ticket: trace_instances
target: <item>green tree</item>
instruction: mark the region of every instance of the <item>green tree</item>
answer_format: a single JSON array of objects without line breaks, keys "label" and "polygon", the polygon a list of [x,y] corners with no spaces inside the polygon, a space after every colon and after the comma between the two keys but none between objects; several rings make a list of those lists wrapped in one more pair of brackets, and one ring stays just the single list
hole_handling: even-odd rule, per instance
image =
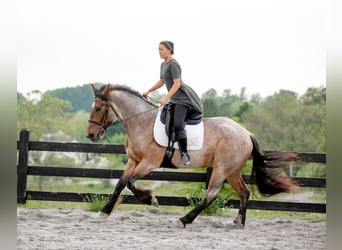
[{"label": "green tree", "polygon": [[[72,109],[69,111],[75,112],[81,110],[88,112],[90,111],[91,105],[94,99],[94,94],[91,87],[91,86],[90,82],[89,84],[85,84],[81,86],[63,88],[50,91],[45,92],[51,96],[64,100],[69,101],[72,105]],[[94,83],[94,85],[98,87],[104,84],[100,83]]]},{"label": "green tree", "polygon": [[217,92],[216,90],[211,88],[212,89],[210,89],[203,94],[202,95],[202,99],[209,98],[215,98],[213,99],[217,98]]},{"label": "green tree", "polygon": [[263,101],[263,98],[259,95],[261,94],[256,93],[258,94],[252,94],[250,100],[250,102],[255,104],[258,105]]},{"label": "green tree", "polygon": [[28,98],[23,97],[25,96],[19,95],[17,97],[17,137],[21,129],[26,128],[30,129],[30,140],[37,140],[44,134],[51,133],[55,132],[59,130],[65,130],[65,125],[71,116],[72,114],[68,112],[73,108],[70,102],[53,97],[47,94],[43,94],[38,91],[33,91]]},{"label": "green tree", "polygon": [[318,152],[326,152],[326,105],[323,105],[321,108],[322,126],[321,124],[320,137],[321,139],[317,149]]},{"label": "green tree", "polygon": [[241,88],[241,91],[239,95],[232,94],[231,89],[225,89],[220,97],[217,93],[216,90],[212,89],[209,90],[202,95],[202,100],[204,108],[204,116],[207,117],[222,116],[231,117],[240,116],[243,112],[247,110],[247,97],[245,94],[246,88]]},{"label": "green tree", "polygon": [[201,99],[203,104],[203,109],[204,117],[213,117],[217,115],[218,110],[217,101],[216,103],[217,94],[216,90],[212,89],[209,90],[203,94]]},{"label": "green tree", "polygon": [[71,136],[75,139],[80,142],[89,142],[89,140],[86,136],[86,129],[88,125],[89,115],[90,114],[81,110],[76,112],[70,112],[72,113],[66,115],[70,118],[66,121],[64,128],[63,126],[63,131],[67,134]]},{"label": "green tree", "polygon": [[320,152],[326,152],[326,88],[325,86],[321,86],[317,88],[313,87],[308,88],[304,95],[300,97],[300,101],[304,104],[308,106],[310,105],[319,106],[321,115],[320,116],[322,120],[321,123],[321,127],[320,132],[318,136],[320,139],[320,143],[318,146],[317,150]]},{"label": "green tree", "polygon": [[320,143],[320,138],[319,136],[322,125],[322,114],[319,106],[315,105],[305,105],[297,99],[296,94],[290,91],[282,91],[265,99],[259,106],[255,106],[243,114],[242,121],[249,130],[257,136],[264,150],[296,151],[305,152],[316,152],[317,148]]},{"label": "green tree", "polygon": [[306,92],[300,99],[304,104],[309,105],[316,105],[314,104],[321,105],[325,105],[326,103],[326,87],[322,86],[321,86],[317,88],[313,87],[308,88]]}]

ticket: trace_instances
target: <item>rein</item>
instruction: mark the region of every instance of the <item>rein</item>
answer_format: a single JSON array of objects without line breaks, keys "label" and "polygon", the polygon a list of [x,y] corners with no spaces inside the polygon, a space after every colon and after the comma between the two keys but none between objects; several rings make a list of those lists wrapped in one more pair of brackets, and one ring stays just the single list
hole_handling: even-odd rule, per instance
[{"label": "rein", "polygon": [[[116,111],[113,106],[108,99],[109,98],[103,98],[103,96],[97,95],[96,94],[95,101],[97,97],[99,99],[102,101],[106,102],[106,108],[102,118],[100,122],[93,120],[88,120],[88,122],[93,123],[99,126],[102,131],[104,132],[111,126],[127,121],[133,118],[152,111],[158,109],[158,106],[148,101],[148,102],[154,106],[153,108],[148,110],[131,116],[125,119],[120,119],[117,112]],[[109,110],[110,107],[113,112],[114,112],[117,118],[117,120],[116,121],[108,122],[107,121]]]}]

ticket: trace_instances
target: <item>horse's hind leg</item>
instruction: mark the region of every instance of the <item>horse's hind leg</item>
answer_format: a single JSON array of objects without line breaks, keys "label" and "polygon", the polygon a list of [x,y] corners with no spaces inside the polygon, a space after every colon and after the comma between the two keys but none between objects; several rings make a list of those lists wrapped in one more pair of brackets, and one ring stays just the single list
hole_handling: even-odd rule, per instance
[{"label": "horse's hind leg", "polygon": [[192,223],[195,218],[206,208],[216,199],[218,195],[223,183],[225,179],[225,178],[222,174],[218,174],[216,170],[214,169],[211,176],[207,191],[204,198],[200,204],[198,205],[186,215],[179,219],[183,224],[184,228],[187,224]]},{"label": "horse's hind leg", "polygon": [[227,178],[228,181],[232,187],[236,192],[240,198],[240,203],[238,215],[236,219],[234,221],[235,224],[240,224],[245,225],[246,215],[247,205],[250,193],[240,173]]}]

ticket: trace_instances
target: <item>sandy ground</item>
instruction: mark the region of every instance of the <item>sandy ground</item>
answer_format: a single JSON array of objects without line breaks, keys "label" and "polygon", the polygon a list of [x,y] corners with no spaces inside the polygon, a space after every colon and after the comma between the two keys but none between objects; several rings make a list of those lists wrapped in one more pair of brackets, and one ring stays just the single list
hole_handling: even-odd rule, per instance
[{"label": "sandy ground", "polygon": [[142,211],[115,211],[105,219],[96,218],[96,213],[79,209],[37,209],[17,208],[17,249],[24,249],[159,249],[230,249],[247,250],[254,249],[271,250],[298,249],[302,250],[325,249],[326,237],[326,223],[286,218],[259,219],[247,218],[245,227],[241,228],[231,224],[234,218],[228,215],[220,216],[199,216],[195,221],[184,228],[180,228],[177,220],[179,216],[172,214],[159,213],[157,209],[149,209]]}]

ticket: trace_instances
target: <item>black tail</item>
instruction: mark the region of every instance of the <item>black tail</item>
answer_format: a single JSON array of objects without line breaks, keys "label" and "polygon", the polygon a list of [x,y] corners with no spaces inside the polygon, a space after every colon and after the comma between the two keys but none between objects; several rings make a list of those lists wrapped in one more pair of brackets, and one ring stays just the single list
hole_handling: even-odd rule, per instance
[{"label": "black tail", "polygon": [[300,188],[291,178],[279,175],[281,172],[289,167],[291,162],[298,161],[299,158],[297,154],[293,153],[281,152],[270,152],[266,153],[261,150],[259,145],[254,135],[250,135],[251,139],[253,143],[253,149],[252,153],[253,157],[253,162],[252,177],[255,180],[259,190],[263,195],[268,196],[284,192],[298,191]]}]

